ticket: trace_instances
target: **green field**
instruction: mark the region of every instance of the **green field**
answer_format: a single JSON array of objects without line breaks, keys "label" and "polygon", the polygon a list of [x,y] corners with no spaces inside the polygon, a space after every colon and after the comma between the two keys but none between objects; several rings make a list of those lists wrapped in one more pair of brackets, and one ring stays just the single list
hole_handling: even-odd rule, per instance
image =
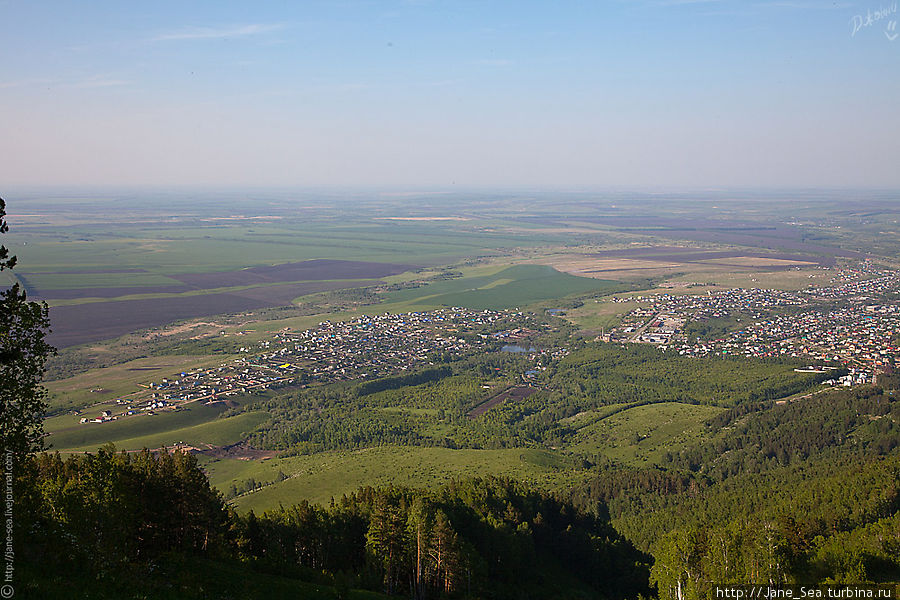
[{"label": "green field", "polygon": [[[13,227],[8,238],[22,266],[20,273],[36,286],[54,289],[179,284],[164,275],[218,271],[315,259],[335,259],[427,265],[448,264],[465,257],[495,254],[499,248],[534,247],[562,242],[563,236],[548,234],[525,235],[483,231],[464,221],[448,227],[445,223],[380,221],[362,216],[355,220],[343,214],[340,219],[314,222],[295,217],[251,223],[226,220],[211,225],[185,216],[162,226],[148,226],[144,219],[123,215],[111,223],[109,215],[98,216],[95,224],[83,224],[82,233],[73,234],[67,225],[52,223],[31,226],[24,232]],[[90,273],[90,271],[142,269],[147,272]]]},{"label": "green field", "polygon": [[28,284],[42,290],[65,289],[83,289],[126,286],[140,287],[145,286],[176,286],[183,285],[180,281],[158,274],[150,273],[34,273],[27,276]]},{"label": "green field", "polygon": [[283,504],[287,506],[305,499],[323,504],[366,485],[393,485],[433,488],[441,487],[450,479],[494,474],[512,477],[549,489],[571,485],[587,476],[587,472],[568,468],[569,462],[565,456],[551,451],[520,449],[490,450],[456,450],[444,448],[383,446],[354,451],[334,451],[305,456],[255,461],[224,459],[211,460],[204,465],[214,486],[225,491],[232,483],[252,478],[264,482],[275,481],[280,470],[289,478],[239,497],[233,503],[242,511],[253,510],[257,512]]},{"label": "green field", "polygon": [[475,272],[460,278],[432,283],[422,287],[402,290],[387,294],[384,301],[433,307],[446,306],[457,306],[476,309],[490,309],[495,310],[522,307],[541,301],[562,298],[569,295],[591,293],[611,293],[622,290],[624,286],[620,282],[579,277],[559,272],[549,266],[537,265],[517,265],[511,267],[486,269],[481,273]]}]

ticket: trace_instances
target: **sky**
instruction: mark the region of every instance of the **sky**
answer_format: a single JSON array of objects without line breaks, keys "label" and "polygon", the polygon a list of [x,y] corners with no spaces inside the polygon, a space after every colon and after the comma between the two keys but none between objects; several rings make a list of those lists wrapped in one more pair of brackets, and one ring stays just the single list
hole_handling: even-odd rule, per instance
[{"label": "sky", "polygon": [[900,31],[897,1],[709,0],[479,1],[395,0],[153,2],[0,0],[0,185],[384,186],[449,188],[453,186],[802,187],[900,188]]}]

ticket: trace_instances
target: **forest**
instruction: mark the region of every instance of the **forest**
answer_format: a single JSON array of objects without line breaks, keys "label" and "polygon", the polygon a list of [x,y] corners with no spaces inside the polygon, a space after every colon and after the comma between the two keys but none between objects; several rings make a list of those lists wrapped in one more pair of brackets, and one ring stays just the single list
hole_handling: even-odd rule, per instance
[{"label": "forest", "polygon": [[713,584],[756,582],[789,583],[895,583],[900,581],[900,434],[897,424],[900,404],[891,393],[875,387],[867,389],[833,391],[806,402],[791,403],[741,416],[734,420],[710,420],[708,440],[668,456],[666,466],[647,469],[610,468],[574,491],[572,498],[580,506],[606,505],[613,522],[637,547],[650,552],[655,560],[651,576],[661,598],[675,597],[677,589],[689,597],[711,597]]},{"label": "forest", "polygon": [[[16,534],[30,539],[19,557],[19,598],[269,598],[277,582],[287,582],[284,597],[363,597],[361,590],[415,598],[491,597],[502,598],[636,597],[649,594],[649,558],[618,533],[601,511],[579,508],[563,495],[537,491],[508,479],[494,478],[453,481],[437,492],[398,488],[364,488],[324,506],[303,503],[258,514],[237,515],[211,486],[193,456],[183,453],[117,453],[110,446],[94,453],[62,459],[58,454],[40,454],[23,463],[18,483]],[[236,582],[267,577],[270,583],[252,590]],[[226,581],[215,581],[214,574],[223,569],[231,572]]]}]

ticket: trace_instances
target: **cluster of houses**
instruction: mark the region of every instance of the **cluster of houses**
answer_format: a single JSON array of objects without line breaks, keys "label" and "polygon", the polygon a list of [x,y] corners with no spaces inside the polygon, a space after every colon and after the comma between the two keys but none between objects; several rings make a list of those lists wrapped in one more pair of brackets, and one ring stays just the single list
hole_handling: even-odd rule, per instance
[{"label": "cluster of houses", "polygon": [[120,416],[130,416],[142,413],[150,415],[156,415],[154,411],[172,406],[171,403],[165,400],[154,400],[131,404],[124,399],[117,399],[115,404],[125,404],[127,405],[123,412],[119,414],[114,414],[109,410],[103,410],[97,418],[81,417],[80,424],[93,423],[100,423],[118,420]]},{"label": "cluster of houses", "polygon": [[[649,305],[630,312],[619,327],[608,336],[612,340],[653,343],[684,355],[700,356],[721,355],[808,357],[841,365],[849,369],[851,373],[835,381],[834,385],[855,385],[873,382],[875,373],[893,368],[900,351],[897,343],[900,338],[900,272],[880,268],[865,261],[851,268],[837,270],[829,285],[811,287],[799,292],[759,289],[737,289],[713,292],[702,295],[663,295],[648,297]],[[684,323],[734,317],[734,327],[715,339],[689,339],[683,332]]]},{"label": "cluster of houses", "polygon": [[520,312],[448,308],[430,311],[364,316],[345,322],[323,321],[317,327],[301,331],[282,330],[273,339],[259,343],[263,353],[238,358],[214,368],[183,372],[176,378],[163,378],[146,386],[147,391],[138,398],[129,398],[127,409],[119,415],[111,415],[107,410],[97,419],[82,418],[81,423],[103,422],[143,411],[149,414],[160,408],[176,408],[185,403],[201,401],[208,403],[223,402],[230,396],[268,389],[288,384],[325,383],[390,375],[441,359],[458,357],[472,351],[488,349],[506,341],[522,340],[538,332],[540,327],[532,316]]}]

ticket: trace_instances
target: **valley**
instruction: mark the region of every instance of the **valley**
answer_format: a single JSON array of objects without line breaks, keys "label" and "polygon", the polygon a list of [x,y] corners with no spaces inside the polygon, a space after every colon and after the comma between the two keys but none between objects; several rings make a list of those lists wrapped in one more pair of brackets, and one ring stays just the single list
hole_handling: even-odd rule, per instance
[{"label": "valley", "polygon": [[[106,446],[135,455],[142,450],[190,452],[229,505],[240,514],[261,513],[301,502],[331,505],[367,486],[440,490],[449,482],[482,477],[510,477],[536,489],[607,506],[612,523],[659,562],[670,537],[699,521],[641,514],[680,507],[711,519],[698,502],[733,486],[766,486],[752,478],[785,469],[808,469],[835,478],[851,454],[867,465],[894,460],[900,438],[895,399],[849,401],[892,391],[899,327],[894,309],[900,281],[895,258],[802,240],[825,237],[826,226],[761,226],[723,216],[720,221],[659,217],[593,218],[582,198],[551,219],[503,213],[510,204],[457,205],[452,213],[427,204],[408,220],[384,219],[381,207],[359,212],[354,223],[319,212],[316,234],[291,216],[285,202],[279,219],[240,217],[241,225],[172,222],[153,246],[162,266],[149,267],[141,253],[88,256],[50,251],[73,243],[40,226],[34,255],[47,257],[19,279],[49,305],[60,350],[49,366],[50,405],[44,424],[49,448],[71,457]],[[241,259],[230,249],[219,264],[172,262],[189,248],[202,258],[208,240],[248,251]],[[356,229],[360,246],[333,253],[321,242],[324,229],[340,241]],[[876,511],[839,535],[858,535],[881,515]],[[171,302],[196,303],[201,313],[180,313]],[[272,241],[264,253],[253,253],[258,237]],[[743,519],[739,508],[716,519]],[[252,304],[216,304],[221,296]],[[78,327],[91,332],[91,341],[78,338]],[[804,565],[818,560],[809,546]]]}]

